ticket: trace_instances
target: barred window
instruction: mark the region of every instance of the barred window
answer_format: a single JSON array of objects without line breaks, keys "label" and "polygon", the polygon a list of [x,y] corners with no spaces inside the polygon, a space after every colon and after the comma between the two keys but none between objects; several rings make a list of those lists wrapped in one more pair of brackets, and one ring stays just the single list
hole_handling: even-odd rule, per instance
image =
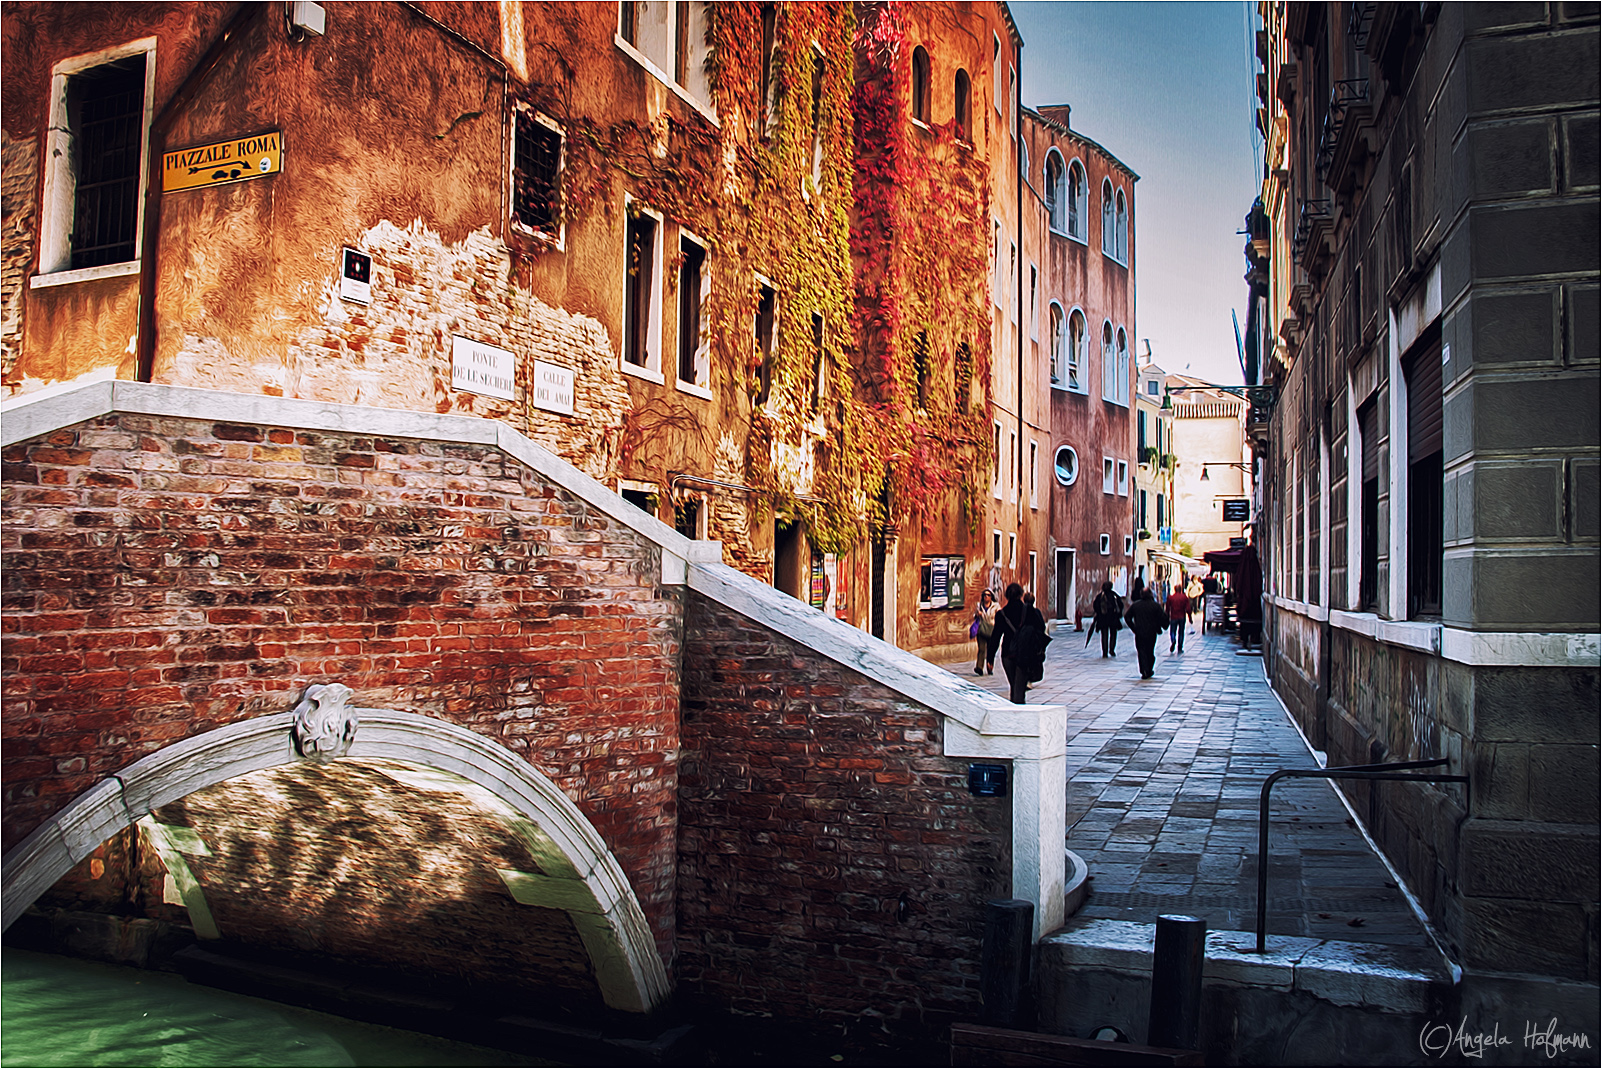
[{"label": "barred window", "polygon": [[74,181],[71,269],[80,269],[135,260],[145,81],[145,54],[140,54],[87,70],[70,78],[67,85],[68,122],[73,136],[71,156]]},{"label": "barred window", "polygon": [[529,109],[520,107],[516,114],[513,210],[516,221],[522,226],[541,234],[556,235],[560,227],[560,180],[563,142],[561,130]]}]

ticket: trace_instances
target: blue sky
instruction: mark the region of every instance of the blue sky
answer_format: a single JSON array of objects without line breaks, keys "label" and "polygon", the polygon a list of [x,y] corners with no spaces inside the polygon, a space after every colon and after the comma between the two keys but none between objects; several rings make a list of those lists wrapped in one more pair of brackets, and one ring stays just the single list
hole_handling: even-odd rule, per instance
[{"label": "blue sky", "polygon": [[1246,299],[1243,220],[1257,192],[1261,153],[1253,127],[1254,60],[1248,31],[1249,3],[1067,3],[1024,0],[1010,5],[1024,39],[1022,97],[1026,106],[1067,103],[1072,106],[1071,128],[1105,147],[1142,177],[1136,186],[1137,339],[1149,339],[1159,366],[1223,383],[1241,382],[1230,312],[1237,311],[1244,329]]}]

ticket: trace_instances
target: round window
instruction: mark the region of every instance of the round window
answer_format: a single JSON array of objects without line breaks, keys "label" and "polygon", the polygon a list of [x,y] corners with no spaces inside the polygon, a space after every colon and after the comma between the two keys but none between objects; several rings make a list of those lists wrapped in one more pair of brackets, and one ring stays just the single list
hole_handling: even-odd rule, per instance
[{"label": "round window", "polygon": [[1079,464],[1076,452],[1070,446],[1064,445],[1058,448],[1055,454],[1054,463],[1055,474],[1058,481],[1063,485],[1071,485],[1076,481],[1079,469]]}]

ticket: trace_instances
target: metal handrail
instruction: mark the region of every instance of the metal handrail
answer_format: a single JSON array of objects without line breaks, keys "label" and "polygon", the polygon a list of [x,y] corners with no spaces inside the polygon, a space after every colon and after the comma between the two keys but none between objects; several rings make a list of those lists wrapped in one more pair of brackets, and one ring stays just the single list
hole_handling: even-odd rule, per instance
[{"label": "metal handrail", "polygon": [[1469,782],[1469,777],[1458,775],[1400,775],[1396,770],[1432,768],[1449,765],[1449,759],[1387,763],[1319,769],[1280,769],[1266,779],[1261,791],[1260,802],[1256,929],[1256,954],[1266,953],[1269,805],[1271,788],[1282,778],[1307,778],[1426,782]]}]

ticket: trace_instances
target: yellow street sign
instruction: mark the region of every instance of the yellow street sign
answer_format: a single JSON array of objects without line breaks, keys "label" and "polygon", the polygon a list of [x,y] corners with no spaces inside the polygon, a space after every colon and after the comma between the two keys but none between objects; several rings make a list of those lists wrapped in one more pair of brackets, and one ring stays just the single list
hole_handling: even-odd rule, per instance
[{"label": "yellow street sign", "polygon": [[281,131],[269,132],[166,153],[163,158],[163,193],[240,182],[279,173],[283,162],[283,140]]}]

